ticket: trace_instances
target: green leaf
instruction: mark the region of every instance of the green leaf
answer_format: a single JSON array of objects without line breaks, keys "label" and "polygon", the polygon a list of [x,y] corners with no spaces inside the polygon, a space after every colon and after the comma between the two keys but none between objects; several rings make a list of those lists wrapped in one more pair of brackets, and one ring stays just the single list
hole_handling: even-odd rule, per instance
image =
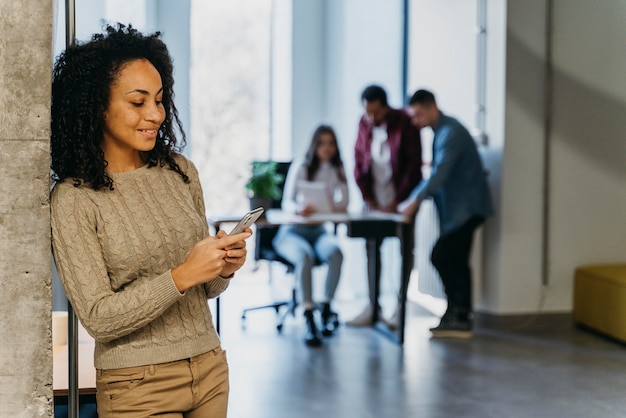
[{"label": "green leaf", "polygon": [[282,192],[279,186],[284,179],[283,175],[276,172],[277,166],[277,162],[273,161],[256,161],[251,163],[251,176],[248,180],[245,186],[252,196],[260,198],[269,198],[275,200],[281,199]]}]

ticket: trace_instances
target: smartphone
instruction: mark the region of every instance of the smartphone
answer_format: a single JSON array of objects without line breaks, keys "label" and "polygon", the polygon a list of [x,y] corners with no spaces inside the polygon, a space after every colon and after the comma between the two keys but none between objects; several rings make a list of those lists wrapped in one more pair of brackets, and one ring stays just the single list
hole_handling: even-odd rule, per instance
[{"label": "smartphone", "polygon": [[264,211],[264,207],[259,207],[245,214],[228,235],[233,235],[242,232],[246,228],[250,227],[261,215]]}]

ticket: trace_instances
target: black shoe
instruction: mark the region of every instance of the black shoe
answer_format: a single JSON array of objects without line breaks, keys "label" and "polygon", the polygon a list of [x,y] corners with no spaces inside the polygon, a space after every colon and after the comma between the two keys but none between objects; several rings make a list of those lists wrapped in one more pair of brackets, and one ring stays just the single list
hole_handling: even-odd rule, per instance
[{"label": "black shoe", "polygon": [[332,336],[338,327],[339,326],[339,322],[337,313],[331,310],[329,303],[324,303],[322,309],[321,315],[322,323],[322,335],[326,337]]},{"label": "black shoe", "polygon": [[308,310],[308,309],[304,311],[304,315],[306,324],[306,329],[305,342],[308,346],[312,346],[317,347],[321,345],[322,341],[316,324],[313,310]]},{"label": "black shoe", "polygon": [[463,338],[467,339],[473,337],[472,327],[472,323],[470,319],[460,319],[453,316],[443,318],[438,326],[430,329],[433,338]]}]

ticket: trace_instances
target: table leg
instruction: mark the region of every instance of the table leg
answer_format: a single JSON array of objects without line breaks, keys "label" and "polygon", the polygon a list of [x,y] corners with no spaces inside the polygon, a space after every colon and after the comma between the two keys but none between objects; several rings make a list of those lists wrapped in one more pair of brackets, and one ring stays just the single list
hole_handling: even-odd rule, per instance
[{"label": "table leg", "polygon": [[349,221],[348,226],[348,236],[352,237],[365,238],[368,255],[368,275],[372,272],[376,272],[376,279],[373,287],[374,299],[377,303],[380,295],[380,277],[381,263],[380,246],[386,237],[398,237],[400,241],[402,262],[398,302],[400,310],[400,316],[397,330],[390,328],[378,318],[378,310],[375,310],[374,319],[374,328],[399,344],[403,344],[406,312],[406,304],[408,285],[413,263],[414,223],[408,223],[391,220],[364,219]]},{"label": "table leg", "polygon": [[[374,278],[373,293],[372,297],[374,304],[373,323],[378,322],[380,318],[378,317],[379,313],[380,279],[381,273],[381,258],[380,247],[382,244],[382,238],[367,238],[366,241],[368,257],[367,261],[368,265],[368,283],[373,275]],[[369,282],[367,286],[370,286]]]},{"label": "table leg", "polygon": [[401,264],[401,282],[399,298],[400,309],[400,313],[398,333],[399,343],[403,345],[404,339],[404,332],[406,317],[406,302],[410,277],[413,266],[414,232],[414,223],[401,225],[400,239],[402,263]]}]

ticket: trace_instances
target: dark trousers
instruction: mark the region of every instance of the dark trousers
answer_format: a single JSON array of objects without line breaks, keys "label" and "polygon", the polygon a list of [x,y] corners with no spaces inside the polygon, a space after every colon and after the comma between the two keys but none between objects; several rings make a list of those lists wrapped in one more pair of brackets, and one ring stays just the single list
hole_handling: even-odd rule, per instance
[{"label": "dark trousers", "polygon": [[443,283],[448,302],[448,312],[470,313],[472,309],[472,297],[471,270],[469,264],[474,231],[485,221],[482,217],[474,217],[455,230],[440,237],[433,248],[431,256],[431,262],[438,271]]},{"label": "dark trousers", "polygon": [[[385,238],[381,237],[375,238],[366,238],[366,244],[367,267],[369,296],[371,307],[380,308],[378,298],[380,291],[381,263],[381,246]],[[400,240],[401,245],[400,252],[403,257],[407,256],[408,268],[409,271],[413,268],[413,253],[415,242],[415,218],[410,223],[404,226],[410,233],[403,232],[403,239]],[[408,286],[408,282],[400,284],[404,288],[399,290],[398,299],[400,303],[402,294],[406,295]],[[378,264],[373,261],[378,259]],[[403,258],[402,263],[406,262]]]}]

